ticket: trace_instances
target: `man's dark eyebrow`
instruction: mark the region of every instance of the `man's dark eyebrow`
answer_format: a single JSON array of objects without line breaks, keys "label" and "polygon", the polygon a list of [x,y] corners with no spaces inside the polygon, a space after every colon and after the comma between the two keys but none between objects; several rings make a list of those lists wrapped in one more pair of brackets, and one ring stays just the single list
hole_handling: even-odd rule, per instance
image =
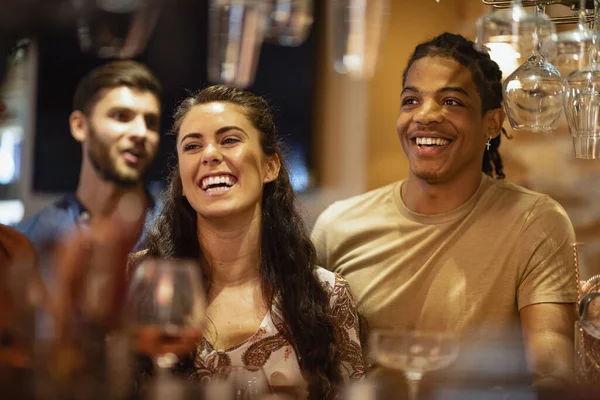
[{"label": "man's dark eyebrow", "polygon": [[[133,107],[125,105],[115,105],[111,107],[107,111],[110,115],[110,113],[119,112],[131,112],[136,113],[134,112],[142,111]],[[150,115],[159,117],[160,116],[160,112],[149,111],[147,112],[143,112],[144,115]]]},{"label": "man's dark eyebrow", "polygon": [[451,86],[447,87],[444,87],[438,90],[438,93],[453,92],[457,92],[462,94],[470,98],[469,94],[462,88],[460,87],[456,87]]},{"label": "man's dark eyebrow", "polygon": [[405,87],[404,87],[401,93],[401,95],[408,91],[417,93],[419,92],[417,88],[412,86],[407,86]]},{"label": "man's dark eyebrow", "polygon": [[[457,92],[462,94],[470,98],[469,94],[464,89],[460,87],[448,86],[449,87],[444,87],[440,89],[437,91],[438,93],[453,92]],[[411,86],[407,86],[402,90],[401,95],[405,93],[406,92],[412,92],[419,93],[419,90],[415,87]]]}]

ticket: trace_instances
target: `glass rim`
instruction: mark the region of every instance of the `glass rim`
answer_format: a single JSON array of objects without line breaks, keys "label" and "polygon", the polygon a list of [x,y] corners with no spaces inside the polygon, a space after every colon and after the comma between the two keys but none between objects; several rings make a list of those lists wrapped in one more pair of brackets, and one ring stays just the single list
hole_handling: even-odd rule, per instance
[{"label": "glass rim", "polygon": [[459,335],[455,332],[450,330],[428,329],[422,329],[385,328],[381,329],[372,329],[368,336],[379,336],[383,335],[398,336],[403,336],[409,334],[416,336],[437,336],[458,337]]}]

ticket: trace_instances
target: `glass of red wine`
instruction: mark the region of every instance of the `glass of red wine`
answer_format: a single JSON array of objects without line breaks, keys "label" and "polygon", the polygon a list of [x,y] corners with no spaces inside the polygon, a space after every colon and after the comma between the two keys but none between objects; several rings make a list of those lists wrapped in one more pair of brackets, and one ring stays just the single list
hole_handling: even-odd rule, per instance
[{"label": "glass of red wine", "polygon": [[156,374],[162,376],[177,363],[180,357],[190,353],[202,335],[205,318],[205,298],[199,265],[194,261],[167,259],[148,259],[141,263],[134,272],[129,288],[126,306],[125,323],[134,348],[140,353],[152,357]]}]

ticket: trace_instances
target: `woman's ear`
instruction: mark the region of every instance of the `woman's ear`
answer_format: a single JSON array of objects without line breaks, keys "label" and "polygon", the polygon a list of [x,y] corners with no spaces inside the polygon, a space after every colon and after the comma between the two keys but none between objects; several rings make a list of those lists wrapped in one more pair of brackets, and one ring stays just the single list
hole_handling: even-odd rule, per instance
[{"label": "woman's ear", "polygon": [[484,117],[485,137],[492,139],[498,136],[501,132],[505,117],[505,111],[501,108],[493,108],[495,109],[488,110]]},{"label": "woman's ear", "polygon": [[275,154],[266,158],[266,173],[264,178],[263,183],[267,183],[272,182],[277,179],[281,166],[281,161],[278,155]]},{"label": "woman's ear", "polygon": [[83,143],[87,139],[88,135],[87,119],[85,115],[79,110],[74,110],[70,115],[69,120],[70,130],[72,135],[78,142]]}]

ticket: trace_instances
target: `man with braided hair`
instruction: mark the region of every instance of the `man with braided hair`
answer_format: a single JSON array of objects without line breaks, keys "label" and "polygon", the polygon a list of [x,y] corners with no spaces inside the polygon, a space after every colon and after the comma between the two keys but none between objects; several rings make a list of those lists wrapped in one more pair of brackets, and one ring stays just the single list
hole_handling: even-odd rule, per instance
[{"label": "man with braided hair", "polygon": [[528,190],[505,180],[498,150],[505,115],[501,107],[502,93],[500,69],[487,53],[462,36],[446,33],[417,46],[404,72],[397,132],[410,166],[407,179],[331,205],[318,219],[312,235],[321,265],[342,275],[348,280],[370,329],[399,328],[456,332],[467,341],[460,354],[470,356],[481,343],[498,343],[516,332],[518,360],[537,385],[544,386],[562,385],[572,380],[574,306],[576,291],[571,246],[575,239],[572,225],[564,210],[548,196]]}]

